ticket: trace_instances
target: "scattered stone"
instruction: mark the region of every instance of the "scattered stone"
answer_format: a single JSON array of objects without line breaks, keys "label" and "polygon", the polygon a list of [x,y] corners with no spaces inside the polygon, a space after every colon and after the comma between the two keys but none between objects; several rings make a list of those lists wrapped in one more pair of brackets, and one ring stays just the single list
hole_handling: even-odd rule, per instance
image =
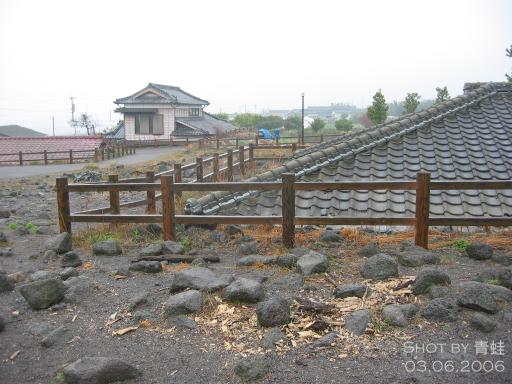
[{"label": "scattered stone", "polygon": [[203,302],[203,298],[201,292],[197,290],[190,290],[170,296],[168,300],[164,305],[164,316],[168,317],[171,316],[196,312],[200,310],[202,306]]},{"label": "scattered stone", "polygon": [[338,232],[331,230],[326,230],[320,235],[319,240],[325,242],[340,242],[344,239],[343,238]]},{"label": "scattered stone", "polygon": [[195,267],[176,272],[172,277],[170,287],[171,292],[177,291],[189,288],[199,290],[205,290],[210,292],[218,290],[229,285],[233,279],[229,277],[219,276],[209,269],[201,267]]},{"label": "scattered stone", "polygon": [[0,273],[0,293],[2,293],[12,291],[14,290],[15,286],[13,282],[5,273],[1,272]]},{"label": "scattered stone", "polygon": [[7,276],[11,281],[15,283],[19,283],[23,282],[26,278],[26,273],[24,272],[19,271],[8,275]]},{"label": "scattered stone", "polygon": [[356,335],[362,335],[365,331],[368,325],[371,321],[371,317],[369,309],[362,309],[353,312],[348,315],[345,319],[345,329],[352,333]]},{"label": "scattered stone", "polygon": [[370,257],[366,262],[361,271],[362,276],[369,279],[378,280],[384,280],[393,277],[398,277],[398,264],[394,258],[385,254],[381,253]]},{"label": "scattered stone", "polygon": [[6,243],[7,241],[7,237],[4,232],[0,231],[0,242],[2,242]]},{"label": "scattered stone", "polygon": [[3,318],[2,317],[1,315],[0,317],[0,332],[2,332],[5,328],[5,322]]},{"label": "scattered stone", "polygon": [[66,293],[65,291],[64,301],[68,303],[80,303],[89,296],[92,288],[92,285],[89,279],[85,276],[79,276],[77,277],[72,277],[66,280],[64,283],[67,288]]},{"label": "scattered stone", "polygon": [[427,319],[432,321],[445,322],[453,322],[457,320],[458,316],[459,308],[457,305],[456,301],[451,298],[438,298],[430,301],[421,311],[421,315]]},{"label": "scattered stone", "polygon": [[390,305],[386,305],[383,309],[383,316],[386,322],[393,326],[404,327],[408,324],[407,319],[413,317],[417,312],[417,307],[413,304],[392,304]]},{"label": "scattered stone", "polygon": [[6,209],[0,209],[0,218],[9,218],[10,216],[10,211]]},{"label": "scattered stone", "polygon": [[133,300],[132,299],[128,305],[128,310],[132,311],[136,308],[144,305],[148,303],[148,294],[146,293],[140,293],[142,294],[138,294]]},{"label": "scattered stone", "polygon": [[269,276],[271,273],[259,270],[250,270],[239,275],[236,277],[248,279],[262,283],[268,280]]},{"label": "scattered stone", "polygon": [[0,257],[9,257],[13,255],[13,252],[11,248],[0,248]]},{"label": "scattered stone", "polygon": [[172,241],[164,241],[163,246],[162,252],[165,254],[179,254],[181,255],[185,253],[185,249],[181,243]]},{"label": "scattered stone", "polygon": [[228,241],[228,237],[227,237],[226,233],[218,231],[212,231],[210,235],[210,239],[214,242],[219,243],[224,243]]},{"label": "scattered stone", "polygon": [[157,273],[162,271],[162,266],[160,262],[158,261],[147,261],[143,260],[143,261],[136,262],[131,264],[129,268],[130,271],[133,271],[149,273]]},{"label": "scattered stone", "polygon": [[484,283],[492,284],[496,285],[500,285],[507,288],[512,289],[512,270],[509,268],[500,267],[495,269],[487,269],[483,271],[478,274],[475,280]]},{"label": "scattered stone", "polygon": [[470,244],[466,248],[466,252],[469,258],[477,260],[484,260],[489,259],[491,258],[493,254],[493,250],[491,246],[487,244],[479,242],[478,242]]},{"label": "scattered stone", "polygon": [[380,253],[380,249],[377,243],[371,242],[370,242],[360,250],[359,250],[358,254],[361,256],[369,257],[377,254]]},{"label": "scattered stone", "polygon": [[339,335],[335,332],[331,332],[327,334],[316,340],[310,344],[310,348],[323,348],[333,346],[338,336]]},{"label": "scattered stone", "polygon": [[276,263],[276,257],[270,256],[253,255],[249,255],[241,258],[237,261],[237,265],[240,266],[251,266],[256,264],[260,264],[269,265]]},{"label": "scattered stone", "polygon": [[326,256],[317,252],[311,251],[305,255],[300,257],[297,262],[297,268],[303,275],[307,276],[316,273],[322,273],[327,271],[329,265],[328,260]]},{"label": "scattered stone", "polygon": [[48,263],[46,262],[54,261],[58,259],[58,257],[57,253],[53,250],[46,250],[43,255],[43,262]]},{"label": "scattered stone", "polygon": [[311,250],[307,248],[303,247],[298,247],[291,250],[290,253],[299,257],[303,256],[311,252]]},{"label": "scattered stone", "polygon": [[73,251],[69,251],[64,254],[61,261],[61,266],[64,267],[77,267],[83,264],[82,263],[82,262],[79,255],[75,252]]},{"label": "scattered stone", "polygon": [[154,256],[161,255],[163,252],[163,244],[161,243],[154,243],[148,245],[140,251],[140,256],[144,257],[145,256]]},{"label": "scattered stone", "polygon": [[275,264],[281,267],[286,268],[292,268],[296,266],[299,256],[292,254],[284,254],[286,255],[276,257],[275,260]]},{"label": "scattered stone", "polygon": [[197,328],[197,324],[195,320],[191,319],[185,315],[178,315],[176,316],[172,316],[167,318],[167,322],[169,326],[174,326],[189,329],[195,329]]},{"label": "scattered stone", "polygon": [[495,262],[502,265],[507,266],[511,266],[512,264],[512,255],[509,251],[509,253],[502,252],[504,251],[500,251],[498,252],[493,252],[492,259]]},{"label": "scattered stone", "polygon": [[61,279],[47,279],[25,284],[20,288],[20,292],[32,309],[45,309],[59,302],[64,298],[65,286]]},{"label": "scattered stone", "polygon": [[69,333],[69,329],[64,326],[61,326],[50,332],[44,337],[43,338],[40,343],[42,347],[47,348],[48,348],[56,344],[64,344],[64,342],[68,339]]},{"label": "scattered stone", "polygon": [[78,271],[74,268],[72,267],[68,267],[64,269],[59,273],[59,277],[63,280],[66,280],[72,277],[75,277],[79,275]]},{"label": "scattered stone", "polygon": [[120,360],[111,358],[99,357],[84,357],[65,367],[63,371],[64,379],[66,384],[105,384],[133,379],[135,379],[141,375],[140,371],[134,367]]},{"label": "scattered stone", "polygon": [[30,232],[26,227],[22,226],[18,226],[15,231],[16,234],[20,236],[28,235]]},{"label": "scattered stone", "polygon": [[240,226],[232,224],[231,224],[226,227],[225,231],[228,235],[232,236],[233,235],[240,234],[243,236],[244,233]]},{"label": "scattered stone", "polygon": [[32,325],[28,328],[28,332],[33,335],[36,336],[42,336],[47,334],[51,332],[52,331],[52,327],[49,323],[45,322],[40,322],[42,323],[37,323]]},{"label": "scattered stone", "polygon": [[449,287],[443,286],[434,286],[430,288],[429,292],[429,296],[433,299],[438,298],[451,296],[453,292],[452,291]]},{"label": "scattered stone", "polygon": [[101,172],[92,170],[86,170],[82,172],[75,175],[73,175],[74,181],[74,182],[79,183],[99,183],[101,180],[102,176]]},{"label": "scattered stone", "polygon": [[153,320],[154,316],[150,311],[146,310],[138,310],[133,313],[132,318],[134,322],[139,323],[142,321],[147,320]]},{"label": "scattered stone", "polygon": [[497,327],[498,323],[491,317],[482,313],[477,312],[472,315],[472,316],[470,320],[470,323],[472,327],[483,332],[488,333],[492,331]]},{"label": "scattered stone", "polygon": [[254,303],[259,301],[263,298],[264,294],[263,288],[260,283],[249,279],[243,278],[238,278],[229,285],[224,289],[223,294],[223,298],[229,301],[237,301]]},{"label": "scattered stone", "polygon": [[260,346],[265,350],[274,349],[276,344],[280,341],[286,339],[286,335],[277,327],[276,327],[269,329],[262,338],[260,342]]},{"label": "scattered stone", "polygon": [[266,327],[273,327],[285,324],[289,322],[290,316],[290,306],[287,300],[283,298],[279,298],[275,297],[266,300],[258,304],[256,311],[259,324]]},{"label": "scattered stone", "polygon": [[192,266],[201,267],[208,267],[208,264],[203,258],[199,257],[194,259],[193,259],[191,263]]},{"label": "scattered stone", "polygon": [[481,311],[489,313],[497,313],[499,310],[499,308],[494,297],[488,290],[482,289],[478,286],[466,285],[462,290],[458,297],[458,304],[463,307],[469,308],[474,310]]},{"label": "scattered stone", "polygon": [[94,255],[99,256],[114,256],[122,254],[122,250],[120,245],[117,240],[104,240],[94,244],[92,248]]},{"label": "scattered stone", "polygon": [[32,281],[47,280],[45,279],[55,278],[56,276],[56,274],[55,273],[44,270],[39,270],[31,274],[29,280]]},{"label": "scattered stone", "polygon": [[412,292],[416,295],[428,293],[431,288],[436,285],[449,285],[451,282],[450,278],[448,274],[442,270],[438,268],[429,267],[425,267],[420,270],[418,274],[412,287]]},{"label": "scattered stone", "polygon": [[112,275],[115,276],[121,276],[128,277],[132,276],[132,274],[129,270],[129,267],[119,267],[111,272]]},{"label": "scattered stone", "polygon": [[337,298],[343,299],[349,297],[357,297],[362,298],[367,292],[367,296],[370,296],[371,290],[368,286],[360,284],[349,284],[347,285],[340,285],[335,288],[334,295]]},{"label": "scattered stone", "polygon": [[245,382],[249,382],[258,380],[262,378],[270,372],[270,368],[271,366],[269,360],[264,356],[255,355],[255,356],[246,357],[237,361],[234,368],[235,373],[239,376],[241,380]]},{"label": "scattered stone", "polygon": [[258,250],[258,243],[255,241],[252,241],[248,242],[242,242],[239,247],[238,251],[238,255],[250,255],[257,254]]},{"label": "scattered stone", "polygon": [[288,274],[280,278],[279,278],[273,282],[273,286],[277,289],[298,289],[304,286],[304,279],[303,275],[296,273],[291,273],[293,274]]},{"label": "scattered stone", "polygon": [[70,234],[66,232],[64,232],[46,241],[44,248],[46,250],[52,250],[58,254],[62,254],[68,252],[72,250],[72,238]]},{"label": "scattered stone", "polygon": [[468,291],[472,292],[480,290],[480,291],[485,292],[493,297],[499,301],[505,301],[509,302],[512,301],[512,292],[510,289],[497,285],[488,284],[472,281],[461,282],[458,286],[460,291],[463,292]]},{"label": "scattered stone", "polygon": [[155,237],[159,236],[163,234],[163,231],[162,226],[156,223],[150,223],[146,225],[145,230],[150,236]]},{"label": "scattered stone", "polygon": [[426,264],[438,264],[440,261],[439,256],[436,255],[420,247],[414,247],[402,252],[398,256],[398,261],[401,265],[411,267],[417,267],[422,266]]}]

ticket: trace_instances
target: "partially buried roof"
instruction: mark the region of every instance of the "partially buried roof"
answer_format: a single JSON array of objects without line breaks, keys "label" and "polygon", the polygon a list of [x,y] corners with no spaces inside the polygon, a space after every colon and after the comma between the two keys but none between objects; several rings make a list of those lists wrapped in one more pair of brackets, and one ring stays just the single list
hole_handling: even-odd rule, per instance
[{"label": "partially buried roof", "polygon": [[[293,159],[279,167],[248,180],[255,181],[279,180],[283,172],[293,172],[298,180],[307,181],[398,180],[414,180],[418,171],[430,172],[433,180],[512,180],[512,85],[503,83],[466,84],[464,94],[418,113],[407,115],[391,122],[333,140],[296,153]],[[396,216],[414,216],[415,206],[415,191],[297,191],[296,196],[296,216],[369,216],[375,217]],[[431,191],[430,213],[431,217],[458,216],[512,216],[512,190],[459,191]],[[196,201],[188,201],[187,213],[204,214],[281,215],[281,197],[277,191],[241,193],[218,192],[209,194]]]},{"label": "partially buried roof", "polygon": [[184,117],[176,118],[176,122],[185,126],[195,131],[197,135],[210,134],[217,134],[235,130],[236,128],[235,126],[223,120],[215,118],[215,117],[207,113],[203,112],[203,115],[198,117]]},{"label": "partially buried roof", "polygon": [[28,128],[17,125],[7,125],[3,126],[0,126],[0,137],[37,137],[46,136],[45,134]]},{"label": "partially buried roof", "polygon": [[173,86],[150,83],[146,87],[130,96],[115,100],[115,104],[172,104],[195,105],[209,105],[209,102],[184,91],[178,87]]}]

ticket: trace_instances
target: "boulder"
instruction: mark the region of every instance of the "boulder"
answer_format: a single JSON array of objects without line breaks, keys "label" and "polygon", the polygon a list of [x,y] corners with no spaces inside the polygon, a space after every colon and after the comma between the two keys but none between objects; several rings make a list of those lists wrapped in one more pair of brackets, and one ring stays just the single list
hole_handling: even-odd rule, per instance
[{"label": "boulder", "polygon": [[147,234],[153,237],[155,237],[159,236],[163,234],[163,230],[161,225],[156,223],[150,223],[145,226],[145,230]]},{"label": "boulder", "polygon": [[265,327],[273,327],[285,324],[289,322],[290,316],[290,306],[287,300],[283,298],[274,297],[259,303],[256,309],[257,317],[259,324]]},{"label": "boulder", "polygon": [[158,261],[147,261],[143,260],[143,261],[136,262],[131,264],[129,268],[130,271],[133,271],[149,273],[157,273],[162,271],[162,266],[160,262]]},{"label": "boulder", "polygon": [[334,295],[337,298],[343,299],[349,297],[357,297],[362,298],[366,292],[368,297],[371,293],[371,289],[367,286],[362,284],[348,284],[346,285],[340,285],[335,288]]},{"label": "boulder", "polygon": [[76,277],[72,277],[66,280],[64,283],[67,288],[64,297],[64,302],[69,303],[80,303],[84,301],[90,294],[93,286],[89,279],[85,276],[80,276]]},{"label": "boulder", "polygon": [[140,376],[140,371],[134,367],[118,359],[101,357],[85,357],[75,361],[64,368],[63,373],[65,384],[105,384],[134,379]]},{"label": "boulder", "polygon": [[390,256],[381,253],[370,257],[366,262],[363,267],[361,271],[362,276],[369,279],[378,280],[384,280],[393,277],[398,277],[398,264],[395,259]]},{"label": "boulder", "polygon": [[363,309],[352,312],[345,319],[345,328],[350,332],[355,335],[362,335],[365,331],[368,325],[371,321],[371,315],[369,309]]},{"label": "boulder", "polygon": [[434,299],[437,298],[452,296],[453,292],[449,287],[444,286],[434,286],[430,288],[429,293],[430,298]]},{"label": "boulder", "polygon": [[55,273],[44,270],[38,270],[31,274],[29,278],[30,281],[35,281],[44,280],[57,277]]},{"label": "boulder", "polygon": [[483,283],[494,284],[500,285],[509,289],[512,289],[512,271],[510,267],[498,267],[500,268],[487,269],[482,271],[477,275],[476,280]]},{"label": "boulder", "polygon": [[466,252],[469,258],[471,258],[477,260],[486,260],[492,258],[493,252],[493,248],[489,245],[484,243],[478,242],[476,242],[471,244],[466,247]]},{"label": "boulder", "polygon": [[191,266],[202,267],[207,267],[208,265],[208,263],[203,258],[199,257],[196,258],[191,261]]},{"label": "boulder", "polygon": [[493,294],[489,291],[477,286],[473,286],[469,285],[464,287],[461,291],[458,297],[458,304],[463,307],[469,308],[474,310],[489,313],[497,313],[499,310],[496,300]]},{"label": "boulder", "polygon": [[63,344],[69,337],[70,332],[68,328],[64,326],[59,326],[59,327],[50,332],[45,336],[42,339],[40,343],[43,348],[48,348],[56,344]]},{"label": "boulder", "polygon": [[272,285],[276,289],[298,289],[304,286],[304,278],[302,274],[296,273],[291,273],[286,275],[275,280]]},{"label": "boulder", "polygon": [[398,261],[401,265],[411,267],[417,267],[422,266],[426,264],[438,264],[440,260],[438,256],[433,254],[418,246],[419,249],[415,248],[399,253],[398,257]]},{"label": "boulder", "polygon": [[312,251],[307,254],[299,258],[297,262],[297,268],[299,272],[306,276],[316,273],[322,273],[327,271],[329,265],[328,260],[326,256],[317,252]]},{"label": "boulder", "polygon": [[269,329],[262,338],[260,342],[260,346],[264,349],[267,350],[275,348],[275,346],[279,341],[284,340],[286,339],[286,335],[277,327],[276,327]]},{"label": "boulder", "polygon": [[46,309],[52,305],[60,302],[64,298],[65,286],[61,279],[47,279],[43,280],[37,281],[23,285],[20,289],[20,293],[32,308],[37,310],[40,309]]},{"label": "boulder", "polygon": [[0,219],[7,218],[11,217],[10,216],[10,211],[6,209],[0,209]]},{"label": "boulder", "polygon": [[380,249],[377,243],[371,242],[358,251],[358,255],[368,257],[375,255],[379,253],[380,253]]},{"label": "boulder", "polygon": [[250,255],[243,257],[238,260],[237,263],[238,266],[251,266],[257,264],[261,264],[268,265],[275,264],[277,258],[272,256]]},{"label": "boulder", "polygon": [[451,282],[449,275],[444,271],[438,268],[430,267],[423,267],[419,272],[412,287],[412,292],[416,295],[428,293],[431,288],[436,285],[449,285]]},{"label": "boulder", "polygon": [[106,240],[95,243],[92,248],[94,255],[99,256],[114,256],[122,254],[122,250],[120,245],[117,240]]},{"label": "boulder", "polygon": [[468,291],[470,292],[481,291],[486,293],[492,296],[495,300],[500,301],[512,302],[512,290],[498,285],[488,284],[472,281],[460,282],[457,288],[463,293]]},{"label": "boulder", "polygon": [[299,256],[289,253],[291,254],[286,254],[275,258],[275,264],[281,267],[286,268],[291,268],[295,267],[299,258]]},{"label": "boulder", "polygon": [[154,243],[148,245],[140,251],[140,256],[144,257],[145,256],[154,256],[161,255],[163,251],[163,244],[161,243]]},{"label": "boulder", "polygon": [[455,300],[451,298],[447,297],[448,298],[439,298],[431,300],[421,311],[421,315],[427,319],[431,321],[442,322],[455,322],[458,318],[458,313],[460,310]]},{"label": "boulder", "polygon": [[246,357],[239,360],[235,363],[234,370],[236,374],[242,381],[247,382],[255,381],[261,379],[270,372],[270,363],[267,357],[263,356],[256,355],[254,356]]},{"label": "boulder", "polygon": [[56,236],[47,240],[44,246],[45,250],[51,250],[59,254],[65,253],[71,251],[72,247],[72,238],[70,234],[66,232],[63,232]]},{"label": "boulder", "polygon": [[83,264],[82,263],[82,262],[79,255],[75,252],[73,251],[69,251],[64,254],[61,260],[61,266],[64,267],[77,267]]},{"label": "boulder", "polygon": [[498,324],[496,320],[495,320],[490,316],[486,315],[482,313],[476,312],[471,316],[470,321],[471,326],[476,329],[483,332],[487,333],[492,332],[496,328]]},{"label": "boulder", "polygon": [[14,290],[15,286],[14,282],[4,273],[2,272],[0,272],[0,293],[12,291]]},{"label": "boulder", "polygon": [[215,291],[225,287],[229,285],[233,279],[225,276],[219,276],[209,269],[201,267],[195,267],[176,272],[171,279],[170,288],[171,292],[177,291],[189,288],[198,290]]},{"label": "boulder", "polygon": [[225,228],[225,232],[230,236],[240,234],[243,236],[244,233],[241,227],[237,225],[233,224],[230,224]]},{"label": "boulder", "polygon": [[59,276],[62,280],[66,280],[72,277],[75,277],[79,275],[78,271],[74,268],[72,267],[68,267],[59,272]]},{"label": "boulder", "polygon": [[171,295],[168,300],[164,305],[164,316],[166,317],[196,312],[200,310],[202,306],[203,302],[203,298],[201,292],[197,290],[191,290],[183,292],[173,295]]},{"label": "boulder", "polygon": [[210,234],[210,240],[216,243],[224,243],[228,241],[228,237],[227,237],[226,233],[218,231],[212,231]]},{"label": "boulder", "polygon": [[319,240],[325,242],[339,242],[343,240],[343,238],[338,232],[331,230],[326,230],[325,232],[320,235]]},{"label": "boulder", "polygon": [[195,329],[197,328],[197,324],[195,320],[191,319],[185,315],[179,315],[175,316],[171,316],[167,318],[166,319],[167,324],[172,327],[184,328],[189,329]]},{"label": "boulder", "polygon": [[392,304],[386,305],[383,309],[383,316],[386,322],[392,326],[405,327],[408,323],[407,319],[413,317],[417,312],[417,307],[413,304]]},{"label": "boulder", "polygon": [[258,243],[255,241],[251,241],[247,242],[242,242],[239,247],[238,251],[238,255],[250,255],[257,254],[258,250]]},{"label": "boulder", "polygon": [[254,303],[259,301],[264,297],[264,292],[262,286],[259,282],[244,278],[238,278],[229,285],[224,289],[223,294],[223,298],[229,301],[237,301]]},{"label": "boulder", "polygon": [[177,254],[181,255],[185,253],[185,249],[183,245],[181,243],[173,241],[164,241],[162,251],[163,254]]},{"label": "boulder", "polygon": [[0,231],[0,242],[6,243],[8,241],[7,238],[7,237],[4,232]]},{"label": "boulder", "polygon": [[9,257],[13,255],[13,252],[11,248],[0,248],[0,257]]}]

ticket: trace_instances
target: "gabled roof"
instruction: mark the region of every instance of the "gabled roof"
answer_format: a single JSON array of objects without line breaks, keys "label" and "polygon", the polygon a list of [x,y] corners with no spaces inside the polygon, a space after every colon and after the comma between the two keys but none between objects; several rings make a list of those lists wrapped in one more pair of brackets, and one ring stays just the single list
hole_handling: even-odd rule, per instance
[{"label": "gabled roof", "polygon": [[[294,172],[298,180],[307,181],[392,180],[414,180],[418,171],[429,171],[433,180],[471,180],[512,179],[512,86],[502,83],[485,83],[466,85],[464,94],[418,113],[406,115],[394,121],[339,138],[296,153],[293,159],[279,167],[248,180],[255,181],[279,180],[283,172]],[[414,216],[415,191],[299,191],[296,197],[296,215],[301,216],[341,215],[346,216]],[[512,216],[512,191],[508,190],[466,191],[431,191],[430,216]],[[221,192],[209,194],[188,205],[188,213],[280,215],[281,209],[280,195],[274,191],[239,194]]]},{"label": "gabled roof", "polygon": [[176,118],[176,122],[194,130],[198,131],[198,134],[217,134],[235,130],[236,128],[235,126],[223,120],[217,118],[205,112],[204,111],[202,116],[194,117],[184,117]]},{"label": "gabled roof", "polygon": [[0,126],[0,137],[35,137],[46,136],[45,134],[28,128],[17,125],[7,125],[3,126]]},{"label": "gabled roof", "polygon": [[165,104],[167,103],[171,104],[196,105],[209,105],[208,101],[199,98],[178,88],[180,87],[150,83],[146,87],[132,95],[124,98],[116,99],[113,103],[120,104]]}]

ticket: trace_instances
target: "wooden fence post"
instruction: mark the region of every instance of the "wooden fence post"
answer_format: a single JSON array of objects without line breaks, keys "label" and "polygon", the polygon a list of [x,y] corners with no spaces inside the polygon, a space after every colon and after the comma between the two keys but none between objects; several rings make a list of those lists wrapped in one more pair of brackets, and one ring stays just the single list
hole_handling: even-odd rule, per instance
[{"label": "wooden fence post", "polygon": [[176,241],[175,216],[174,188],[173,176],[168,175],[161,176],[162,205],[163,225],[163,230],[164,240],[169,240]]},{"label": "wooden fence post", "polygon": [[322,133],[320,136],[320,143],[323,143],[324,141],[324,136]]},{"label": "wooden fence post", "polygon": [[274,144],[279,145],[279,137],[276,136],[275,139],[276,143]]},{"label": "wooden fence post", "polygon": [[69,193],[67,188],[68,184],[67,177],[57,177],[56,180],[56,189],[59,227],[60,232],[66,232],[71,233],[70,207],[69,198]]},{"label": "wooden fence post", "polygon": [[47,150],[45,150],[43,151],[44,163],[46,165],[48,165],[48,161]]},{"label": "wooden fence post", "polygon": [[[182,183],[182,174],[181,163],[175,163],[174,166],[174,178],[176,183]],[[182,193],[181,191],[177,191],[176,193],[176,197],[180,198],[182,197]]]},{"label": "wooden fence post", "polygon": [[233,181],[233,151],[232,149],[228,149],[227,154],[228,154],[227,159],[227,175],[226,179],[230,182]]},{"label": "wooden fence post", "polygon": [[255,136],[255,145],[258,146],[259,144],[259,137],[257,133]]},{"label": "wooden fence post", "polygon": [[237,136],[235,139],[235,148],[238,147],[239,147],[239,139]]},{"label": "wooden fence post", "polygon": [[297,149],[297,143],[292,143],[291,147],[292,153],[293,154]]},{"label": "wooden fence post", "polygon": [[73,151],[71,148],[69,151],[69,163],[72,164],[73,162]]},{"label": "wooden fence post", "polygon": [[254,168],[254,147],[253,143],[250,143],[249,146],[249,165],[252,171]]},{"label": "wooden fence post", "polygon": [[415,218],[416,216],[415,235],[415,244],[428,250],[428,231],[429,227],[428,223],[429,217],[430,185],[430,173],[424,172],[418,172],[416,180],[416,211]]},{"label": "wooden fence post", "polygon": [[103,147],[101,150],[101,160],[104,161],[105,159],[105,150]]},{"label": "wooden fence post", "polygon": [[218,137],[217,136],[216,143],[216,149],[219,150],[220,146],[220,141]]},{"label": "wooden fence post", "polygon": [[19,151],[19,165],[22,166],[23,164],[23,156],[21,151]]},{"label": "wooden fence post", "polygon": [[[155,214],[156,212],[156,200],[155,191],[147,191],[147,213],[151,214]],[[152,171],[147,171],[146,174],[147,182],[149,183],[153,183],[155,179],[155,173]]]},{"label": "wooden fence post", "polygon": [[245,148],[244,146],[240,146],[239,148],[238,157],[240,170],[240,174],[241,176],[245,176]]},{"label": "wooden fence post", "polygon": [[197,157],[196,160],[196,178],[197,182],[203,182],[203,158],[201,157]]},{"label": "wooden fence post", "polygon": [[295,175],[292,173],[283,173],[282,176],[282,235],[283,245],[287,248],[294,248],[294,231],[295,227],[294,223],[295,211],[295,193],[294,189]]},{"label": "wooden fence post", "polygon": [[116,157],[121,157],[121,149],[119,145],[117,145],[116,148]]},{"label": "wooden fence post", "polygon": [[94,150],[94,160],[95,162],[99,162],[100,160],[100,155],[99,150],[100,149],[96,148]]},{"label": "wooden fence post", "polygon": [[213,182],[217,182],[220,181],[219,168],[219,153],[214,153],[213,156],[212,166],[213,170]]},{"label": "wooden fence post", "polygon": [[[119,214],[120,212],[120,195],[119,191],[111,191],[109,192],[110,202],[110,210],[112,214]],[[109,183],[117,183],[119,178],[117,174],[112,174],[107,177],[109,178],[108,179]]]}]

